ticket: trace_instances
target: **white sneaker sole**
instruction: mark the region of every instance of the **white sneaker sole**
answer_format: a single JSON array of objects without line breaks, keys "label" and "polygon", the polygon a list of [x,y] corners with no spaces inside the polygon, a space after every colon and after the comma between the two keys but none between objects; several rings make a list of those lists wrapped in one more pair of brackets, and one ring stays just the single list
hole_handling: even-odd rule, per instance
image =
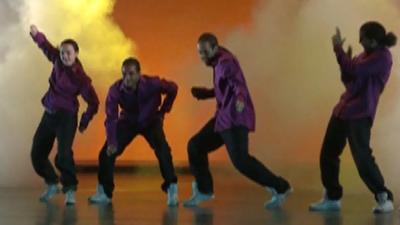
[{"label": "white sneaker sole", "polygon": [[210,201],[210,200],[214,199],[215,196],[213,195],[208,198],[206,198],[196,202],[191,201],[193,200],[188,200],[183,203],[183,206],[186,207],[195,207],[206,201]]},{"label": "white sneaker sole", "polygon": [[267,202],[264,204],[264,208],[265,208],[269,210],[277,209],[281,207],[286,200],[293,192],[294,191],[293,188],[290,188],[290,189],[286,191],[283,195],[283,196],[282,200],[278,203],[275,203]]},{"label": "white sneaker sole", "polygon": [[56,196],[56,195],[60,193],[60,191],[58,188],[57,191],[54,193],[46,197],[42,196],[38,199],[40,200],[38,201],[46,203]]}]

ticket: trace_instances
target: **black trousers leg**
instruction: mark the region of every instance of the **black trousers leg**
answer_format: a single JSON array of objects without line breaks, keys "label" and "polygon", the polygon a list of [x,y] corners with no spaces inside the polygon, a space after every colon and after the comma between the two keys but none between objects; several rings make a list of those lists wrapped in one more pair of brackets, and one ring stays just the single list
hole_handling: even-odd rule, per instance
[{"label": "black trousers leg", "polygon": [[117,157],[122,154],[125,149],[138,134],[136,128],[130,126],[128,122],[120,120],[117,125],[117,153],[108,157],[107,152],[107,142],[105,142],[100,152],[99,157],[99,162],[98,181],[103,187],[106,194],[110,198],[112,198],[113,191],[115,186],[114,181],[114,172],[115,162]]},{"label": "black trousers leg", "polygon": [[393,200],[393,196],[392,192],[385,187],[385,183],[383,177],[372,153],[372,150],[370,146],[370,139],[372,123],[371,119],[366,118],[364,119],[353,120],[349,121],[349,135],[348,137],[352,155],[357,167],[360,176],[369,189],[375,196],[376,200],[378,194],[382,192],[387,192],[389,199]]},{"label": "black trousers leg", "polygon": [[219,134],[214,131],[215,118],[213,118],[196,134],[189,140],[188,147],[188,155],[190,166],[191,171],[194,176],[198,186],[200,192],[207,194],[214,192],[213,187],[213,183],[212,176],[209,169],[208,153],[214,151],[220,147],[224,144],[222,139]]},{"label": "black trousers leg", "polygon": [[177,177],[175,173],[171,152],[171,149],[166,139],[163,128],[163,123],[162,119],[156,119],[143,133],[143,135],[154,151],[158,160],[161,174],[164,180],[163,185],[162,183],[161,188],[165,193],[171,183],[177,183]]},{"label": "black trousers leg", "polygon": [[58,143],[58,150],[56,155],[55,164],[57,168],[61,173],[60,180],[63,186],[63,192],[67,192],[69,190],[76,190],[78,182],[76,175],[76,171],[72,147],[76,132],[77,124],[77,114],[73,115],[67,112],[62,111],[56,113],[57,120],[58,124],[56,130],[56,136]]},{"label": "black trousers leg", "polygon": [[221,132],[221,136],[226,146],[231,160],[236,169],[248,178],[253,181],[260,185],[276,189],[278,193],[282,193],[286,192],[290,188],[289,184],[286,180],[281,177],[274,175],[270,170],[254,157],[249,154],[248,149],[248,129],[245,127],[235,127],[228,130]]},{"label": "black trousers leg", "polygon": [[332,116],[329,122],[326,132],[324,140],[322,145],[320,157],[320,166],[322,182],[326,190],[327,197],[332,200],[337,200],[341,198],[343,193],[343,189],[339,181],[340,157],[346,144],[346,136],[347,130],[345,121],[338,118]]},{"label": "black trousers leg", "polygon": [[31,150],[31,159],[34,169],[38,175],[44,179],[47,184],[54,184],[58,183],[58,177],[55,171],[53,166],[48,158],[54,143],[56,135],[55,128],[55,121],[50,114],[44,113],[42,117],[38,127],[35,133]]}]

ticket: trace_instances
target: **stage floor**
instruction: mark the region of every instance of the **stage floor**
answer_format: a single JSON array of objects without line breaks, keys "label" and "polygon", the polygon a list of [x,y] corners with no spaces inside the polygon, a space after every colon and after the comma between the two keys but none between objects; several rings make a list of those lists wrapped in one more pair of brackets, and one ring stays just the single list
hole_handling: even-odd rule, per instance
[{"label": "stage floor", "polygon": [[[142,171],[138,173],[125,172],[116,174],[116,190],[112,205],[89,205],[86,198],[94,192],[96,184],[96,175],[92,173],[79,173],[80,182],[76,206],[63,206],[63,195],[57,195],[50,204],[39,203],[38,198],[42,190],[38,187],[32,188],[0,188],[0,225],[47,225],[52,224],[75,225],[119,225],[123,224],[154,225],[213,225],[256,225],[260,224],[265,225],[303,225],[384,225],[399,224],[399,214],[397,210],[393,213],[384,215],[374,215],[371,211],[374,201],[372,196],[360,182],[350,186],[342,202],[343,208],[340,213],[316,213],[307,211],[309,203],[320,198],[320,184],[318,178],[318,171],[306,173],[301,178],[296,172],[284,174],[291,180],[294,187],[294,192],[281,210],[269,211],[263,208],[263,203],[269,196],[265,190],[247,180],[231,168],[214,171],[215,189],[216,198],[198,208],[184,208],[181,203],[178,208],[167,208],[166,203],[166,197],[159,188],[161,181],[158,171],[152,170],[147,173]],[[184,173],[179,175],[179,196],[181,200],[188,198],[191,192],[191,177]]]}]

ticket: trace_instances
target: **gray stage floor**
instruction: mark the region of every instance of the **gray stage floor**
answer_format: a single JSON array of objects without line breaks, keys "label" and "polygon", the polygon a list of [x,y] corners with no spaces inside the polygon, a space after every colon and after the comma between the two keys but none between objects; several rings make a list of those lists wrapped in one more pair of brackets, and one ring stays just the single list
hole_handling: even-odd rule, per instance
[{"label": "gray stage floor", "polygon": [[[224,170],[218,170],[214,172],[216,198],[198,208],[187,209],[181,205],[176,208],[168,208],[165,203],[167,198],[159,189],[161,180],[158,172],[120,173],[116,175],[116,190],[112,205],[105,206],[91,205],[87,203],[87,197],[94,192],[97,176],[93,173],[79,173],[80,186],[77,195],[77,206],[63,206],[63,195],[58,195],[50,204],[42,204],[37,200],[42,190],[38,187],[32,188],[0,188],[0,225],[46,225],[50,224],[81,225],[109,225],[113,224],[164,225],[228,225],[232,224],[245,225],[291,224],[296,225],[384,225],[399,224],[399,215],[397,211],[391,214],[375,216],[371,211],[375,201],[360,181],[352,184],[353,177],[344,178],[348,188],[343,200],[343,210],[339,213],[331,213],[325,214],[308,212],[307,208],[309,203],[320,198],[320,187],[318,171],[303,171],[301,177],[296,171],[289,173],[284,173],[292,182],[295,190],[281,210],[270,211],[263,209],[263,203],[269,196],[265,190],[247,180],[231,168]],[[179,176],[179,188],[180,200],[189,198],[191,177],[184,174]]]}]

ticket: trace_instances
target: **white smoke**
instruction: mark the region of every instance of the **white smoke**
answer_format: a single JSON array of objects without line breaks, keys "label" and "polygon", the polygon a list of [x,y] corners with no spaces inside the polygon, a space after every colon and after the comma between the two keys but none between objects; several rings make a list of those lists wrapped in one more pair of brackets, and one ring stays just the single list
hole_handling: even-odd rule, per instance
[{"label": "white smoke", "polygon": [[[333,108],[344,90],[340,80],[340,73],[331,44],[331,38],[337,25],[346,39],[345,46],[352,45],[354,53],[359,53],[362,49],[358,42],[359,28],[365,21],[376,20],[382,23],[386,28],[400,36],[400,13],[398,1],[386,0],[379,1],[347,0],[290,0],[284,1],[272,0],[262,2],[255,12],[251,31],[238,30],[225,37],[220,37],[222,43],[238,57],[245,74],[256,108],[256,133],[250,136],[251,145],[250,151],[262,161],[273,167],[283,168],[286,164],[318,168],[319,152],[327,124]],[[398,151],[400,131],[400,105],[398,101],[399,73],[399,46],[392,48],[394,64],[391,77],[381,99],[372,134],[372,146],[378,162],[384,172],[394,175],[398,169],[397,162],[400,157]],[[198,65],[185,68],[181,74],[194,74],[192,80],[187,82],[187,90],[192,85],[202,84],[211,85],[212,71],[206,71],[198,60]],[[190,107],[192,115],[200,118],[196,128],[189,132],[187,130],[181,135],[193,134],[214,110],[214,102],[200,103],[193,100]],[[347,148],[344,161],[349,162],[350,156]],[[395,178],[389,178],[392,183]],[[204,113],[204,107],[208,113]],[[227,155],[222,151],[221,155]]]}]

